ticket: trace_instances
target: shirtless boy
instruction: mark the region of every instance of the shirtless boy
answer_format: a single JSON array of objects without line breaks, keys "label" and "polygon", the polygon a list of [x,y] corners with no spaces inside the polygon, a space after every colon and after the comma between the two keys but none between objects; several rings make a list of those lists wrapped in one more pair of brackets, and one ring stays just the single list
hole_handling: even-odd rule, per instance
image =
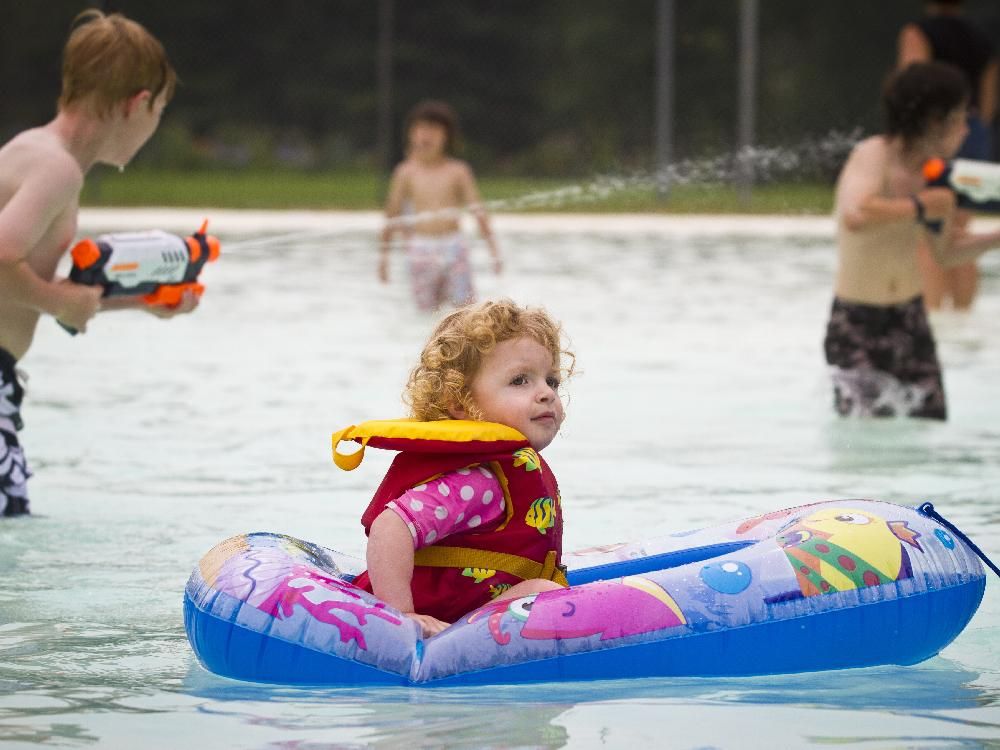
[{"label": "shirtless boy", "polygon": [[[487,243],[497,274],[502,270],[498,247],[491,230],[487,213],[482,205],[473,172],[467,163],[452,156],[457,138],[457,118],[451,107],[443,102],[426,101],[417,105],[406,118],[406,129],[408,145],[407,158],[397,166],[393,174],[385,210],[387,222],[381,236],[381,251],[378,272],[382,283],[388,282],[388,259],[393,235],[398,232],[407,236],[406,252],[414,297],[419,310],[434,311],[447,301],[457,307],[475,300],[467,249],[459,224],[461,210],[468,207],[475,215],[482,235]],[[400,218],[405,206],[415,216],[411,219]]]},{"label": "shirtless boy", "polygon": [[988,249],[1000,247],[1000,232],[972,235],[954,225],[955,196],[947,187],[925,188],[921,168],[930,157],[953,157],[966,135],[967,82],[959,70],[942,62],[915,63],[891,77],[883,94],[886,130],[857,144],[838,178],[836,201],[838,260],[834,299],[825,342],[826,359],[832,370],[835,409],[842,415],[905,416],[945,419],[947,411],[940,367],[921,292],[922,284],[917,262],[917,246],[924,237],[938,263],[947,267],[972,261]]},{"label": "shirtless boy", "polygon": [[[19,133],[0,149],[0,517],[29,513],[26,480],[30,474],[16,433],[21,427],[20,407],[23,395],[15,364],[28,352],[40,316],[44,313],[82,332],[97,311],[143,306],[137,299],[101,300],[101,290],[54,278],[56,266],[76,235],[79,196],[86,172],[97,162],[124,167],[155,130],[174,89],[175,75],[160,43],[140,25],[117,14],[105,15],[95,9],[79,15],[63,51],[62,88],[56,117],[46,125]],[[198,301],[190,295],[174,308],[148,308],[162,318],[193,309]]]}]

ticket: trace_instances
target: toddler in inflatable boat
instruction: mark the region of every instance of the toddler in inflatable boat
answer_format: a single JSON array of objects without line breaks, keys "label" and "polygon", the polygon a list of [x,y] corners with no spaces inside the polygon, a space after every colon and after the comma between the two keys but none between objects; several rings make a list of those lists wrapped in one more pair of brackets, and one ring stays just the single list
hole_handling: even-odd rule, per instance
[{"label": "toddler in inflatable boat", "polygon": [[[367,422],[334,434],[335,459],[341,468],[352,469],[360,464],[365,445],[399,451],[361,520],[368,536],[367,569],[353,582],[417,622],[426,638],[436,634],[463,615],[492,601],[514,599],[567,586],[562,564],[562,518],[558,486],[551,469],[539,454],[557,435],[565,414],[558,390],[564,374],[563,357],[574,358],[562,348],[560,328],[543,309],[523,308],[506,299],[458,309],[443,319],[424,348],[418,364],[411,372],[405,394],[413,419]],[[337,451],[337,445],[346,439],[362,443],[362,450],[349,456]]]},{"label": "toddler in inflatable boat", "polygon": [[[920,662],[939,652],[967,626],[983,597],[986,578],[979,558],[1000,572],[970,540],[926,503],[916,509],[872,500],[829,500],[781,510],[723,525],[562,555],[562,508],[555,476],[539,454],[557,435],[564,415],[558,391],[560,378],[571,373],[573,358],[561,345],[560,328],[543,312],[500,300],[454,311],[439,324],[411,374],[405,393],[413,419],[365,422],[333,434],[334,461],[345,471],[359,467],[369,446],[398,452],[361,520],[370,538],[365,562],[287,535],[264,532],[237,535],[219,543],[201,559],[185,587],[185,628],[194,652],[207,670],[231,678],[288,684],[345,685],[468,685],[643,677],[760,675]],[[340,451],[344,441],[360,442],[360,451]]]}]

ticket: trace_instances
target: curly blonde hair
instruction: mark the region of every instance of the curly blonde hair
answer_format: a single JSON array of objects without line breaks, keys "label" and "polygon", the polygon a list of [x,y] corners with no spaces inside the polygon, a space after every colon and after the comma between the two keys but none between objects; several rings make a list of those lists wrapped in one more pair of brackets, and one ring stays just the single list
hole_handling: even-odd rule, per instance
[{"label": "curly blonde hair", "polygon": [[[423,421],[451,419],[450,408],[458,406],[475,419],[481,414],[471,398],[471,385],[482,364],[484,357],[501,342],[526,336],[530,337],[551,352],[555,367],[564,379],[573,373],[575,356],[563,348],[561,327],[542,308],[520,307],[508,298],[463,307],[447,315],[439,324],[422,351],[418,365],[411,371],[404,393],[404,402],[410,407],[411,417]],[[564,356],[570,361],[567,367],[562,366]]]}]

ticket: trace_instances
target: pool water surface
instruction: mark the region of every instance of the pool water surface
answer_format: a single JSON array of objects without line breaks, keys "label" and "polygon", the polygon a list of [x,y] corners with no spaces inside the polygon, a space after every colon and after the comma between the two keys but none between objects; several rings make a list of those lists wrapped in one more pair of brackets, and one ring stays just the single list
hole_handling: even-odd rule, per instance
[{"label": "pool water surface", "polygon": [[[16,746],[147,748],[208,747],[273,748],[606,747],[750,748],[840,746],[872,748],[1000,746],[1000,581],[990,579],[982,607],[965,632],[938,656],[920,665],[761,678],[617,681],[466,689],[323,690],[254,685],[218,678],[199,666],[185,638],[181,609],[183,585],[199,558],[218,541],[243,531],[277,531],[360,556],[364,550],[359,517],[391,457],[372,450],[361,468],[347,475],[330,463],[329,433],[352,422],[403,415],[400,391],[435,318],[414,312],[399,252],[387,287],[376,282],[374,232],[349,227],[292,241],[236,246],[249,237],[223,233],[223,258],[202,274],[209,290],[196,314],[166,322],[131,312],[102,315],[87,334],[72,339],[46,319],[23,365],[30,375],[21,436],[30,462],[33,518],[0,522],[0,740]],[[545,456],[558,474],[564,503],[567,550],[716,524],[818,499],[868,497],[908,504],[929,500],[997,560],[1000,551],[1000,261],[986,256],[980,299],[973,314],[935,317],[951,418],[947,423],[836,419],[821,349],[835,259],[832,237],[810,234],[674,232],[668,223],[625,233],[590,223],[581,230],[568,215],[557,227],[501,231],[507,272],[491,277],[483,246],[472,247],[480,296],[507,295],[522,303],[543,305],[564,324],[579,371],[566,385],[567,421]]]}]

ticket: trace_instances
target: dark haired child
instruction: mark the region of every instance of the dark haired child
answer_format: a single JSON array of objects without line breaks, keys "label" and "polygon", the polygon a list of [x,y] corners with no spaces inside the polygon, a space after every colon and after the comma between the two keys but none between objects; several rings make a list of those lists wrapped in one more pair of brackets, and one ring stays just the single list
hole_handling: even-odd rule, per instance
[{"label": "dark haired child", "polygon": [[[993,151],[991,129],[997,110],[997,101],[1000,94],[1000,59],[987,31],[965,14],[963,0],[925,0],[923,17],[902,27],[897,42],[897,67],[901,69],[915,62],[939,61],[953,64],[963,71],[970,85],[970,99],[967,117],[968,133],[956,156],[964,159],[991,160]],[[974,262],[943,268],[934,259],[926,243],[921,242],[918,254],[918,263],[923,279],[925,301],[929,309],[937,310],[949,301],[955,310],[968,310],[974,302],[978,288],[979,272]],[[965,228],[972,218],[972,213],[958,208],[954,220],[955,224]]]},{"label": "dark haired child", "polygon": [[842,415],[946,418],[946,402],[935,342],[926,317],[917,260],[918,243],[925,237],[936,260],[945,267],[971,261],[989,249],[1000,246],[1000,232],[972,235],[955,228],[955,194],[945,187],[926,188],[921,168],[929,158],[954,156],[966,135],[967,82],[961,72],[948,64],[934,62],[914,64],[892,75],[884,90],[885,133],[867,138],[855,147],[837,179],[835,214],[837,222],[838,263],[833,304],[824,346],[833,381],[835,409]]},{"label": "dark haired child", "polygon": [[[424,101],[412,109],[406,119],[407,157],[394,169],[385,208],[387,222],[381,234],[381,250],[378,271],[380,281],[388,282],[388,261],[392,238],[398,232],[406,236],[406,252],[413,293],[418,310],[432,311],[447,303],[458,307],[475,300],[467,246],[460,230],[461,211],[466,208],[473,213],[490,251],[496,273],[502,270],[498,246],[491,230],[488,215],[481,201],[473,172],[467,163],[454,157],[458,134],[457,118],[452,108],[444,102]],[[411,215],[403,217],[404,206]]]}]

